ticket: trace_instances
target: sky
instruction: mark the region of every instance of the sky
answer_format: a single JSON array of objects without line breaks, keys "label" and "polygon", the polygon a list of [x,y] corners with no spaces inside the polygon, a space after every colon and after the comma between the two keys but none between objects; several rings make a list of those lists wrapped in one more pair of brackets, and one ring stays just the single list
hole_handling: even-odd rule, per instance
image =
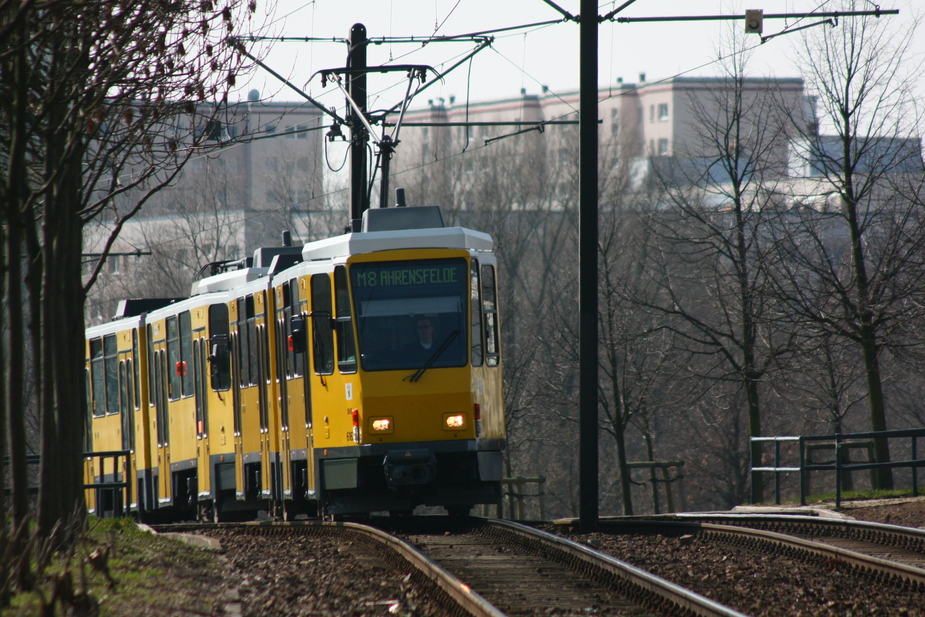
[{"label": "sky", "polygon": [[[346,39],[353,24],[364,23],[369,39],[401,37],[420,39],[436,35],[458,35],[562,19],[562,14],[543,0],[280,0],[258,4],[256,23],[262,26],[251,34],[274,37],[307,37],[329,39],[313,42],[263,41],[254,48],[265,64],[326,106],[343,106],[344,97],[331,82],[323,87],[317,70],[345,66],[346,45],[332,39]],[[577,90],[579,79],[579,25],[571,21],[497,33],[491,45],[416,96],[411,107],[422,108],[431,100],[479,101],[519,97],[522,90],[529,94],[540,94],[544,88],[555,94]],[[602,23],[599,28],[599,83],[603,87],[620,79],[637,84],[643,72],[649,82],[678,75],[714,76],[721,43],[743,27],[743,22],[686,21],[682,22]],[[744,9],[763,9],[765,14],[838,10],[838,0],[638,0],[618,15],[624,17],[719,15],[744,14]],[[369,48],[368,64],[420,64],[444,71],[475,49],[476,42],[402,43],[387,41]],[[801,34],[788,34],[761,44],[757,34],[744,39],[752,49],[747,72],[755,76],[791,77],[800,75],[795,53]],[[404,98],[408,81],[401,72],[369,77],[369,109],[393,106]],[[294,101],[302,98],[262,68],[254,70],[235,97],[242,101],[255,88],[265,100]],[[925,13],[923,0],[878,0],[881,9],[899,9],[900,15],[880,17],[903,32]],[[765,19],[764,35],[821,20]],[[925,27],[916,38],[913,62],[921,62],[925,55]],[[553,0],[572,15],[579,12],[579,0]],[[624,2],[599,3],[599,15],[604,15]],[[873,10],[876,6],[869,0],[859,0],[859,8]],[[920,91],[925,91],[925,77],[920,77]]]}]

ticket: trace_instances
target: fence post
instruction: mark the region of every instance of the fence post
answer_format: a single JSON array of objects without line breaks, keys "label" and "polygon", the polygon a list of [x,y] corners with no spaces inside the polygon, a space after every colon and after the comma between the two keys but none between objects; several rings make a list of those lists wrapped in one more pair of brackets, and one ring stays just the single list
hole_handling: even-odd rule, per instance
[{"label": "fence post", "polygon": [[805,442],[803,436],[799,436],[798,440],[799,452],[799,466],[800,470],[799,474],[800,492],[800,504],[805,507],[806,503],[806,477],[809,472],[805,468]]},{"label": "fence post", "polygon": [[750,463],[754,461],[754,452],[755,444],[754,440],[750,436],[749,441],[749,448],[750,474],[751,478],[750,487],[750,501],[753,506],[756,502],[755,479],[757,473],[754,469],[753,465]]},{"label": "fence post", "polygon": [[836,508],[841,508],[841,455],[841,435],[836,432],[835,439],[835,456],[836,478]]},{"label": "fence post", "polygon": [[[917,470],[918,468],[917,464],[912,464],[912,487],[913,497],[917,496]],[[914,435],[912,435],[911,440],[911,450],[912,460],[915,461],[917,460],[917,446],[916,448],[917,437]]]},{"label": "fence post", "polygon": [[780,466],[780,441],[775,439],[774,443],[775,445],[775,504],[780,505]]}]

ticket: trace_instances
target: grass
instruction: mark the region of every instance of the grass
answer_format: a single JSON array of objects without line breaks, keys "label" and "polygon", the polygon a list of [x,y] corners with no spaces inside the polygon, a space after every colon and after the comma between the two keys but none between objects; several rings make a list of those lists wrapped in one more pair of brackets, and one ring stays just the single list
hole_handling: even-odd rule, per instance
[{"label": "grass", "polygon": [[39,578],[35,590],[15,594],[3,615],[30,617],[49,614],[47,607],[54,605],[54,614],[98,614],[102,617],[133,615],[191,615],[212,614],[214,603],[222,598],[221,590],[227,584],[222,575],[222,563],[217,554],[188,546],[173,539],[140,531],[132,520],[91,518],[85,535],[70,554],[56,554],[48,568]]},{"label": "grass", "polygon": [[[911,489],[870,489],[868,490],[858,490],[842,491],[841,496],[842,502],[849,501],[857,501],[913,497]],[[807,505],[822,504],[831,504],[835,502],[836,498],[835,492],[809,495],[806,498]],[[799,505],[799,498],[794,499],[781,500],[782,505]],[[767,506],[776,505],[771,501],[766,501],[756,505],[763,505]],[[925,490],[919,490],[919,496],[925,495]]]}]

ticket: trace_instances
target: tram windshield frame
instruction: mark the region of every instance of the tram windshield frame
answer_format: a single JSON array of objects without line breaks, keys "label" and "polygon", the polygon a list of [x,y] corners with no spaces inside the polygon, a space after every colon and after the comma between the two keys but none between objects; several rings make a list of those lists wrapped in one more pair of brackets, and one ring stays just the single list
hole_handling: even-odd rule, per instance
[{"label": "tram windshield frame", "polygon": [[[362,371],[415,370],[427,365],[433,368],[462,367],[468,364],[467,342],[469,299],[468,261],[462,257],[412,260],[367,262],[354,263],[349,267],[356,319],[359,351]],[[430,328],[430,345],[427,349],[421,342]]]}]

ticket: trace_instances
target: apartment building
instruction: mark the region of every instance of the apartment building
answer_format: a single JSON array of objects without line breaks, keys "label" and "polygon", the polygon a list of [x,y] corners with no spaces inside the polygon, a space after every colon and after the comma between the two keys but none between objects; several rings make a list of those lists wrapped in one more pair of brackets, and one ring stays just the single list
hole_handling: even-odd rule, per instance
[{"label": "apartment building", "polygon": [[[691,161],[704,156],[705,149],[714,146],[715,129],[730,120],[732,107],[739,104],[746,113],[742,133],[772,141],[774,167],[782,174],[787,169],[788,141],[816,129],[814,100],[804,94],[802,78],[744,78],[739,89],[729,87],[729,81],[721,78],[679,77],[650,82],[641,74],[637,83],[619,82],[599,89],[599,104],[601,159],[612,166],[627,164],[638,186],[659,166],[676,161]],[[579,92],[552,93],[545,89],[539,95],[523,92],[516,98],[470,103],[455,98],[430,100],[425,108],[409,111],[392,167],[395,173],[430,169],[430,181],[448,182],[447,161],[458,158],[463,161],[452,168],[466,170],[476,167],[479,149],[516,134],[524,143],[523,150],[545,152],[541,165],[564,167],[566,157],[578,158],[577,131]],[[545,122],[542,132],[527,130],[536,122]],[[555,135],[566,135],[572,139],[550,139]]]}]

